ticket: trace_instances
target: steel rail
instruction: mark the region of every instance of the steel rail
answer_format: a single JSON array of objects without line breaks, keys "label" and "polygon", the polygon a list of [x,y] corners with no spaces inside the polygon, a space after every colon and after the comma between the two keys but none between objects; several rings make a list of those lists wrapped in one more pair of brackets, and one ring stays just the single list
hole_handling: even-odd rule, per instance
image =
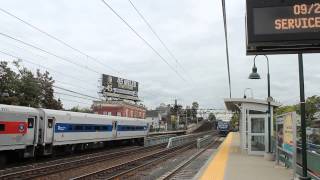
[{"label": "steel rail", "polygon": [[162,145],[157,145],[159,146],[154,146],[145,148],[145,147],[130,149],[117,152],[114,152],[105,154],[101,154],[85,157],[87,158],[78,158],[74,160],[71,160],[63,162],[59,162],[54,164],[46,165],[29,169],[15,172],[13,172],[6,174],[0,175],[0,179],[30,179],[32,178],[44,176],[52,174],[71,169],[73,169],[93,164],[107,160],[110,160],[118,157],[121,155],[126,154],[124,155],[131,154],[151,151],[155,149],[161,147],[165,147]]},{"label": "steel rail", "polygon": [[184,168],[192,162],[202,154],[209,148],[217,142],[220,138],[221,137],[215,137],[210,144],[209,144],[204,148],[199,151],[193,155],[188,159],[180,164],[174,169],[166,174],[157,179],[158,180],[168,180],[170,179]]}]

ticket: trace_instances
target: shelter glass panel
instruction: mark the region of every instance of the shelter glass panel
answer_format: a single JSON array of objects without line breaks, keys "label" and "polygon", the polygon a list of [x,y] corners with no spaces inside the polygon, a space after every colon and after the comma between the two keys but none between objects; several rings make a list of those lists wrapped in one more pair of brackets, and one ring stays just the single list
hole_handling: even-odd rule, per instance
[{"label": "shelter glass panel", "polygon": [[265,143],[264,138],[266,137],[262,136],[252,136],[251,139],[251,151],[265,151]]},{"label": "shelter glass panel", "polygon": [[265,131],[265,119],[263,118],[251,118],[251,133],[264,133]]}]

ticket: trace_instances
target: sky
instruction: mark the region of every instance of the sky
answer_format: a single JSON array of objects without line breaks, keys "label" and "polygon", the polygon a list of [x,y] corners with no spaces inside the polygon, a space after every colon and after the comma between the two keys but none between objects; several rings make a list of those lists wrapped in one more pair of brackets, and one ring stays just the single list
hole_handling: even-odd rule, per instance
[{"label": "sky", "polygon": [[[56,81],[56,86],[99,98],[97,92],[101,83],[101,73],[139,81],[139,97],[149,110],[162,103],[173,104],[176,98],[181,105],[189,105],[196,100],[202,108],[225,108],[223,99],[229,97],[227,70],[221,0],[131,0],[143,15],[177,59],[178,63],[170,55],[135,11],[128,0],[105,0],[114,10],[132,26],[135,31],[149,43],[167,62],[169,66],[110,10],[101,0],[50,0],[1,0],[0,6],[3,10],[7,11],[52,35],[90,56],[95,58],[98,62],[54,40],[0,11],[0,51],[5,52],[20,58],[23,65],[33,70],[39,69],[43,71],[48,70]],[[254,98],[265,99],[267,95],[266,62],[263,57],[258,57],[256,64],[262,80],[249,80],[248,76],[253,65],[253,56],[246,56],[245,29],[245,0],[226,0],[229,49],[232,93],[232,97],[243,97],[244,89],[251,88],[253,92]],[[271,96],[276,100],[284,104],[291,104],[299,102],[298,64],[298,55],[269,55],[271,80]],[[305,85],[306,96],[319,95],[320,77],[319,67],[320,63],[318,54],[306,54],[304,57]],[[56,88],[56,97],[62,99],[65,109],[78,105],[82,107],[90,107],[91,100],[64,95],[60,93],[71,94]],[[3,34],[10,36],[41,48],[51,54],[45,53],[4,36]],[[16,58],[0,53],[1,60],[12,61]]]}]

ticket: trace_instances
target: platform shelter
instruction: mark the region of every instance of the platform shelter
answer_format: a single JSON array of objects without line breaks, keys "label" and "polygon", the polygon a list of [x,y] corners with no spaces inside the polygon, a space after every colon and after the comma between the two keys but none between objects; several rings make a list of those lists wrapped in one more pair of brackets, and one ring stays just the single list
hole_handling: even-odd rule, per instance
[{"label": "platform shelter", "polygon": [[[268,150],[269,139],[268,136],[268,102],[265,100],[249,98],[229,98],[224,100],[226,108],[230,111],[234,112],[238,112],[240,115],[239,121],[240,143],[240,149],[243,151],[247,151],[249,155],[264,155]],[[272,101],[271,104],[271,136],[273,133],[273,113],[275,108],[281,105],[280,103]]]}]

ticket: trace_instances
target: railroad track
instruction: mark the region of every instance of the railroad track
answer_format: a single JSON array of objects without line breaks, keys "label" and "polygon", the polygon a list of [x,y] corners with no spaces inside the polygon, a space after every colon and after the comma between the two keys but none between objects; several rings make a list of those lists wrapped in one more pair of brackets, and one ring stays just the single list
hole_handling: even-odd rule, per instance
[{"label": "railroad track", "polygon": [[189,144],[182,147],[177,147],[170,149],[166,149],[159,151],[155,152],[155,153],[137,158],[114,166],[110,167],[94,172],[83,175],[73,178],[71,179],[73,180],[77,180],[98,179],[103,179],[107,180],[112,179],[116,179],[134,172],[142,168],[152,164],[169,158],[179,153],[191,148],[195,146],[194,142]]},{"label": "railroad track", "polygon": [[[156,180],[167,180],[171,179],[180,172],[180,171],[186,167],[196,159],[208,149],[214,145],[220,138],[221,137],[215,137],[212,142],[202,149],[193,155],[185,161],[181,163],[175,168],[162,176]],[[179,176],[178,178],[175,179],[179,179]]]},{"label": "railroad track", "polygon": [[[73,157],[69,157],[62,159],[55,160],[42,163],[33,164],[25,166],[12,168],[3,170],[0,171],[0,178],[5,180],[10,179],[32,179],[38,177],[42,177],[53,174],[62,172],[68,170],[87,166],[101,162],[110,160],[115,159],[122,156],[127,156],[136,154],[140,154],[150,152],[165,146],[163,145],[156,145],[158,146],[146,147],[148,148],[142,147],[135,147],[123,150],[122,151],[116,150],[110,153],[102,152],[91,154]],[[206,133],[199,133],[196,137],[201,136]]]},{"label": "railroad track", "polygon": [[65,161],[70,161],[78,159],[82,159],[87,158],[91,156],[96,156],[101,154],[110,153],[126,150],[134,150],[142,147],[134,146],[132,147],[122,147],[114,149],[107,149],[102,151],[94,152],[87,152],[76,154],[71,155],[67,156],[63,156],[55,158],[52,158],[48,157],[48,158],[45,162],[45,159],[41,160],[38,162],[33,161],[19,164],[16,164],[16,166],[6,167],[8,168],[2,169],[0,171],[0,177],[3,175],[7,174],[24,170],[32,169],[37,167],[55,164],[64,162]]},{"label": "railroad track", "polygon": [[61,160],[56,160],[52,162],[47,162],[36,165],[30,165],[26,167],[17,168],[13,168],[13,170],[8,169],[0,175],[0,180],[19,179],[30,179],[34,178],[48,175],[76,168],[90,165],[96,163],[116,158],[120,156],[132,154],[152,151],[159,148],[164,147],[164,145],[157,145],[159,146],[154,146],[146,148],[144,147],[136,147],[130,148],[120,151],[101,154],[103,153],[94,154],[83,156],[78,157],[74,159],[68,158]]},{"label": "railroad track", "polygon": [[106,168],[93,172],[86,174],[73,178],[72,179],[72,180],[105,179],[109,180],[110,179],[119,179],[133,175],[138,171],[145,168],[166,160],[190,149],[195,147],[195,140],[187,144],[177,147],[169,149],[165,149],[151,154],[136,158],[126,162],[119,164]]}]

